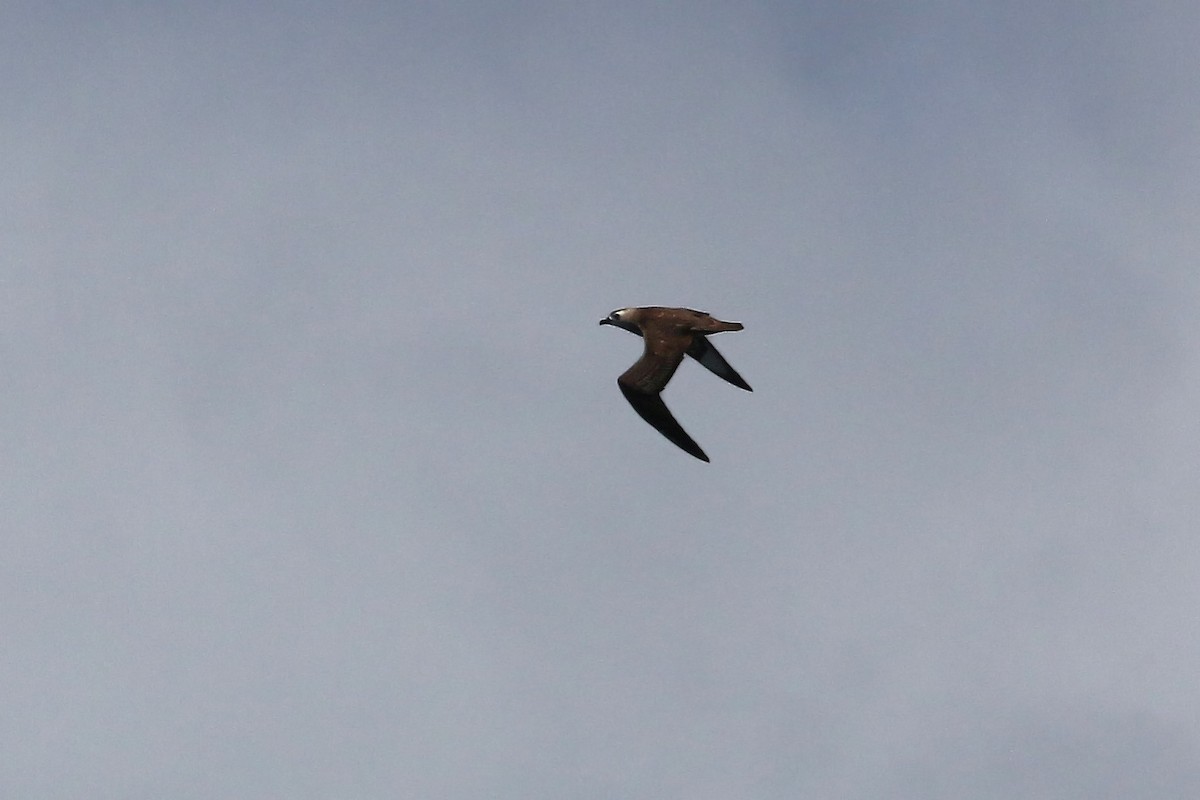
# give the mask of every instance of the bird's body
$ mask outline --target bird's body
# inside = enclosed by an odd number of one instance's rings
[[[642,418],[658,430],[669,440],[696,458],[709,462],[707,455],[682,428],[662,401],[660,394],[685,356],[690,356],[724,380],[747,391],[753,390],[709,342],[707,336],[714,333],[743,330],[742,323],[720,321],[706,313],[684,308],[670,308],[653,306],[618,309],[599,322],[619,327],[643,337],[645,345],[642,357],[616,380],[622,393]]]

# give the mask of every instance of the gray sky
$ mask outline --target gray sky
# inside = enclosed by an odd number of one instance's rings
[[[0,14],[0,304],[2,543],[0,566],[0,796],[31,798],[922,798],[1192,798],[1200,796],[1200,281],[1196,219],[1200,218],[1200,12],[1179,3],[818,3],[369,4],[8,4]],[[613,382],[641,351],[638,339],[595,322],[615,307],[652,303],[697,307],[747,326],[714,341],[757,391],[748,395],[685,363],[667,391],[668,404],[714,462],[692,460],[635,417]]]

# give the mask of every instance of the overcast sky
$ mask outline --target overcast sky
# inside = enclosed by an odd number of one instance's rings
[[[1185,2],[747,3],[8,3],[0,13],[0,709],[0,797],[45,799],[738,798],[1191,800],[1200,791],[1200,12]],[[687,362],[664,397],[713,462],[693,460],[636,417],[613,382],[641,353],[639,339],[596,322],[615,307],[688,305],[746,325],[713,341],[756,390],[745,394]]]

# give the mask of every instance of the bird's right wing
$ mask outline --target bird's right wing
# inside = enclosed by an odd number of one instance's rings
[[[657,391],[651,392],[641,391],[625,383],[623,377],[617,381],[620,389],[635,411],[648,423],[660,432],[670,441],[688,453],[701,460],[708,462],[709,458],[694,440],[690,437],[673,416]]]
[[[617,379],[623,385],[644,393],[657,393],[663,390],[680,364],[690,341],[690,336],[677,335],[671,337],[652,333],[644,336],[644,350],[641,358]]]

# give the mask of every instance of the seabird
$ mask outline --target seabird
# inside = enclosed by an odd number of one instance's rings
[[[706,338],[713,333],[743,330],[742,323],[719,321],[707,313],[689,309],[651,306],[617,309],[599,323],[613,325],[643,337],[645,342],[644,352],[638,361],[617,379],[619,388],[638,414],[673,443],[696,458],[708,462],[709,458],[675,419],[661,398],[661,393],[686,354],[726,381],[749,392],[753,390]]]

